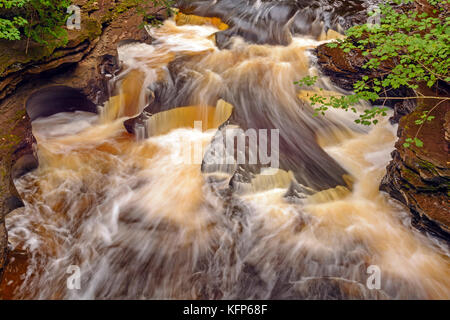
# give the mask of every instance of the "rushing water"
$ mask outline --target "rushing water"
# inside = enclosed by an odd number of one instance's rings
[[[124,67],[114,80],[112,97],[98,115],[84,112],[62,113],[33,121],[33,130],[38,146],[39,168],[16,181],[16,185],[26,204],[25,209],[8,217],[7,222],[13,252],[24,252],[22,279],[6,274],[6,292],[13,298],[143,298],[233,299],[240,298],[278,299],[283,298],[355,298],[378,299],[403,298],[450,298],[450,260],[447,246],[411,228],[409,211],[377,190],[396,140],[396,128],[383,118],[376,127],[360,128],[353,123],[351,114],[331,112],[325,117],[312,117],[313,109],[303,98],[307,89],[294,86],[292,82],[308,74],[317,74],[309,51],[320,43],[313,37],[296,35],[286,45],[251,44],[235,36],[227,49],[218,49],[212,35],[219,30],[212,26],[177,26],[169,19],[161,28],[152,30],[153,44],[127,44],[118,49]],[[236,171],[246,171],[246,167],[228,166],[205,167],[201,161],[219,130],[229,126],[279,130],[280,171],[273,176],[252,172],[249,181],[238,180]],[[124,129],[123,121],[139,115],[145,107],[148,113],[156,113],[143,128],[135,128],[135,136]],[[67,289],[68,266],[79,266],[81,273],[81,290]],[[381,288],[370,290],[366,285],[369,265],[377,265],[381,272]],[[192,145],[202,146],[201,158],[194,161],[181,151]],[[322,76],[318,85],[328,91],[339,92]],[[203,121],[208,124],[197,128],[192,120]]]

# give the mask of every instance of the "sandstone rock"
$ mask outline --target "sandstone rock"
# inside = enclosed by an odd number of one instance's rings
[[[7,238],[7,234],[5,224],[3,219],[0,219],[0,281],[2,278],[2,276],[7,257],[7,243],[8,239]]]
[[[0,51],[4,57],[0,61],[0,100],[13,92],[19,84],[26,80],[32,79],[36,75],[70,64],[76,63],[82,60],[85,55],[94,47],[101,32],[101,26],[97,23],[85,22],[83,32],[79,33],[72,31],[69,32],[69,42],[65,48],[56,48],[32,43],[30,48],[28,48],[27,40],[11,43],[10,42],[0,41]]]
[[[321,44],[315,51],[318,61],[317,61],[322,71],[325,75],[329,76],[333,83],[346,90],[353,91],[353,84],[360,80],[363,75],[371,75],[370,71],[362,68],[362,67],[366,61],[359,50],[353,50],[346,54],[339,48],[331,48],[326,44]]]
[[[323,44],[316,48],[315,53],[318,59],[317,62],[322,72],[336,85],[341,88],[349,91],[353,91],[353,85],[364,76],[371,78],[379,78],[384,74],[393,68],[392,63],[388,61],[381,64],[379,68],[375,70],[371,69],[364,69],[363,66],[367,61],[362,55],[360,49],[353,50],[348,53],[344,53],[341,48],[330,48],[327,44]],[[394,99],[385,101],[381,99],[373,102],[372,105],[384,105],[394,109],[394,116],[390,119],[392,123],[397,123],[401,117],[411,112],[416,106],[415,100],[405,100],[401,99],[397,100]],[[398,97],[415,96],[414,92],[410,89],[405,88],[395,89],[389,88],[389,97]]]
[[[195,25],[210,25],[215,27],[219,29],[220,30],[225,30],[229,28],[229,26],[221,21],[221,19],[214,17],[203,17],[195,15],[189,15],[178,12],[175,16],[175,20],[176,24],[181,26],[182,25],[190,24]]]
[[[68,43],[63,47],[58,47],[58,42],[45,46],[25,40],[12,42],[0,39],[0,100],[14,92],[19,84],[27,80],[36,79],[36,75],[40,76],[53,70],[96,58],[104,54],[115,54],[117,40],[132,39],[145,42],[151,42],[151,38],[142,26],[143,16],[136,11],[134,2],[124,1],[118,4],[115,0],[105,0],[93,7],[91,2],[86,3],[82,0],[72,1],[81,7],[81,30],[68,30]],[[145,6],[148,14],[165,18],[165,13],[158,7],[154,8],[151,3]],[[84,80],[92,78],[92,72],[84,74]],[[84,82],[81,88],[85,88],[88,82]]]
[[[423,141],[423,147],[419,148],[413,145],[408,148],[403,147],[406,138],[415,136],[419,127],[414,122],[424,110],[429,110],[430,106],[422,106],[400,120],[398,133],[399,139],[396,144],[396,150],[392,152],[393,159],[387,167],[387,172],[380,185],[380,189],[387,192],[393,197],[409,207],[414,216],[413,222],[419,228],[444,238],[450,241],[450,164],[448,156],[450,145],[444,134],[449,130],[447,121],[450,111],[450,103],[443,103],[431,113],[436,118],[432,121],[423,125],[417,137]]]

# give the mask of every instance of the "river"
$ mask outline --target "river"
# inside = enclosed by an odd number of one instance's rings
[[[149,29],[153,44],[127,43],[117,48],[123,68],[111,81],[111,97],[98,114],[84,112],[60,113],[33,121],[33,133],[36,138],[39,168],[14,182],[26,205],[24,209],[9,216],[6,221],[13,252],[21,252],[22,278],[5,274],[9,298],[48,299],[446,299],[450,298],[450,252],[447,245],[413,229],[409,210],[378,190],[396,140],[396,126],[383,117],[376,126],[362,127],[353,122],[357,114],[331,110],[324,116],[313,116],[314,111],[305,97],[314,92],[345,94],[319,73],[312,49],[333,38],[322,33],[338,21],[340,12],[317,11],[314,6],[283,10],[284,2],[254,1],[223,14],[232,1],[219,1],[220,6],[196,6],[195,13],[210,16],[242,18],[225,37],[215,35],[221,24],[177,25],[172,17],[159,28]],[[207,161],[227,157],[212,151],[226,142],[222,132],[257,132],[258,148],[267,143],[272,155],[270,163],[242,163]],[[284,11],[289,21],[310,15],[323,18],[319,29],[306,18],[286,28],[280,15]],[[295,86],[293,82],[307,75],[318,76],[319,80],[313,88]],[[144,122],[136,124],[130,134],[123,125],[124,121],[140,115],[145,108]],[[68,287],[67,281],[73,274],[67,270],[79,270],[80,289]],[[254,39],[240,28],[245,22],[253,26],[259,36]],[[379,272],[380,284],[375,288],[370,286],[371,269]],[[260,24],[268,19],[275,22],[265,29]],[[247,159],[252,151],[244,148]],[[270,9],[278,6],[278,14]]]

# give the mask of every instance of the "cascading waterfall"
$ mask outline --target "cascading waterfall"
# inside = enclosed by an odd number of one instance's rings
[[[124,67],[116,80],[115,92],[98,115],[85,112],[61,113],[33,121],[33,130],[38,146],[39,168],[16,181],[16,186],[26,204],[25,209],[7,218],[10,242],[15,252],[23,252],[25,269],[22,280],[6,276],[6,292],[13,298],[89,299],[122,298],[145,299],[345,299],[450,298],[450,252],[446,245],[413,229],[406,209],[377,190],[394,146],[396,128],[385,119],[372,128],[360,128],[353,123],[352,115],[334,111],[323,117],[313,117],[313,108],[302,98],[308,89],[295,87],[292,82],[310,74],[318,74],[309,51],[321,42],[307,36],[294,36],[288,45],[251,44],[238,37],[233,37],[227,50],[215,46],[216,26],[177,25],[168,19],[161,28],[149,30],[155,40],[152,45],[132,43],[119,47],[119,55]],[[247,170],[236,166],[221,166],[205,169],[202,160],[218,131],[229,125],[250,129],[280,129],[280,170],[272,176],[253,171],[241,188],[232,188],[238,170]],[[381,271],[381,289],[370,290],[366,285],[367,267],[376,265]],[[139,116],[145,108],[148,115],[144,127],[136,128],[135,135],[128,133],[123,126],[124,120]],[[81,289],[67,289],[68,266],[79,266],[81,273]],[[201,145],[201,160],[191,161],[195,154],[182,154],[186,147]],[[334,93],[342,93],[322,76],[317,86]],[[195,127],[191,120],[207,121],[207,125]]]

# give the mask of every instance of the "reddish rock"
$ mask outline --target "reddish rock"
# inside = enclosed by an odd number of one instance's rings
[[[318,59],[317,62],[323,74],[327,75],[333,83],[339,87],[349,91],[353,91],[353,86],[357,81],[361,80],[364,75],[370,78],[377,78],[381,79],[382,75],[385,74],[391,70],[394,62],[384,62],[377,70],[369,69],[364,69],[363,66],[367,61],[358,49],[345,53],[341,48],[331,48],[326,44],[322,44],[314,51]],[[394,109],[394,115],[391,119],[391,123],[397,123],[401,116],[408,114],[415,108],[415,104],[414,100],[390,100],[384,101],[381,99],[373,102],[374,106],[383,104]],[[389,97],[402,97],[415,95],[412,90],[405,88],[395,89],[389,88]]]
[[[353,90],[353,84],[360,80],[363,75],[369,75],[368,71],[362,68],[365,62],[365,59],[359,50],[354,50],[346,54],[339,48],[331,48],[326,44],[321,44],[315,51],[318,61],[317,61],[323,73],[328,76],[335,84],[344,89],[349,91]]]
[[[406,205],[412,211],[414,224],[420,229],[428,231],[450,241],[450,206],[449,141],[450,131],[449,127],[450,107],[449,102],[444,102],[429,115],[436,116],[434,120],[425,124],[417,136],[424,144],[423,148],[418,148],[413,145],[409,148],[404,148],[403,144],[408,137],[415,137],[419,126],[414,123],[424,111],[428,111],[437,104],[440,100],[419,101],[421,107],[416,109],[416,100],[395,99],[387,101],[385,105],[394,108],[394,114],[390,122],[399,122],[398,134],[399,138],[396,144],[396,149],[392,154],[393,159],[388,166],[386,175],[381,182],[380,189],[387,192],[394,198]],[[351,91],[354,83],[366,75],[370,78],[380,78],[382,74],[391,70],[393,62],[386,62],[376,70],[362,69],[365,59],[357,49],[346,54],[340,48],[331,48],[324,44],[316,49],[318,64],[324,74],[330,77],[333,83],[342,88]],[[419,89],[425,96],[449,96],[449,89],[447,84],[441,82],[432,90],[420,84]],[[389,90],[389,96],[399,97],[416,96],[407,89]],[[381,104],[381,101],[375,101],[374,104]]]
[[[6,229],[4,222],[4,219],[0,219],[0,280],[2,277],[3,271],[4,265],[5,267],[7,256],[7,241],[8,241]]]
[[[393,197],[409,207],[414,216],[413,222],[417,227],[450,240],[450,170],[449,153],[450,143],[448,136],[450,129],[450,103],[444,101],[430,114],[436,118],[424,124],[417,136],[424,143],[423,147],[419,148],[412,144],[409,148],[402,147],[406,138],[415,136],[420,126],[414,123],[424,111],[430,110],[430,106],[422,106],[400,120],[398,134],[399,138],[396,144],[396,150],[392,152],[393,159],[388,165],[386,175],[381,182],[380,189],[387,192]],[[433,106],[439,101],[435,100]]]

